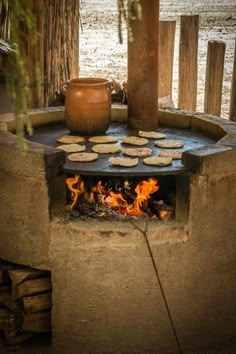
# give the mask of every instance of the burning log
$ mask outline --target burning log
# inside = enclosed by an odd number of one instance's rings
[[[155,209],[156,207],[158,217],[162,220],[165,221],[169,220],[173,215],[174,214],[174,210],[172,206],[167,205],[163,200],[159,200],[161,201],[155,202]]]
[[[75,177],[69,177],[66,182],[70,192],[71,199],[66,207],[66,210],[71,212],[71,217],[91,217],[95,216],[102,217],[109,217],[113,215],[123,215],[127,217],[133,217],[148,216],[152,218],[156,218],[162,220],[169,220],[173,215],[173,208],[169,206],[162,201],[156,200],[156,193],[159,189],[158,180],[150,177],[146,180],[142,180],[134,185],[126,179],[124,180],[115,178],[107,179],[100,181],[96,180],[91,185],[91,180],[85,181],[82,180],[81,176],[76,175]]]

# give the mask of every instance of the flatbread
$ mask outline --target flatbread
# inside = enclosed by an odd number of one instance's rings
[[[59,149],[63,150],[68,153],[77,152],[81,152],[86,150],[86,146],[85,145],[73,144],[65,144],[57,146],[57,149]]]
[[[120,144],[116,143],[118,144],[98,144],[93,146],[92,149],[94,152],[99,153],[114,153],[119,152],[121,151],[121,147]]]
[[[138,165],[138,158],[132,158],[116,157],[111,157],[107,160],[113,165],[116,165],[126,167],[132,167]]]
[[[159,156],[162,157],[169,157],[173,159],[174,160],[181,159],[182,157],[182,153],[183,153],[182,151],[172,150],[162,150],[161,152],[160,150]]]
[[[153,131],[151,131],[149,132],[140,130],[138,134],[139,134],[140,137],[148,138],[153,139],[162,139],[166,138],[166,135],[165,134]]]
[[[74,153],[69,155],[68,158],[71,161],[79,162],[82,163],[95,161],[98,157],[98,154],[96,153],[90,153],[83,152],[79,153]]]
[[[100,144],[111,143],[116,143],[118,140],[118,138],[111,136],[95,136],[88,139],[90,140],[88,141],[99,144],[102,143]]]
[[[152,157],[148,157],[143,159],[143,163],[147,165],[160,166],[164,166],[171,165],[172,163],[172,159],[170,158],[161,157],[157,156],[150,156]]]
[[[152,154],[152,150],[149,148],[145,148],[146,147],[142,148],[126,148],[122,150],[122,153],[125,155],[136,157],[146,157],[151,155]]]
[[[134,136],[127,136],[129,137],[124,137],[122,140],[122,142],[127,144],[136,145],[140,146],[145,145],[149,142],[148,141],[147,139]]]
[[[183,142],[179,140],[170,140],[166,139],[162,141],[157,141],[156,140],[155,145],[162,148],[180,148],[184,146]]]
[[[84,142],[85,140],[83,137],[79,136],[68,135],[64,135],[60,137],[59,136],[56,141],[63,144],[67,144],[80,143]]]

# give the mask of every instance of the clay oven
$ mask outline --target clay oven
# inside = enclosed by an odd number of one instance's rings
[[[41,144],[28,141],[28,153],[24,157],[18,150],[14,133],[15,124],[12,115],[1,116],[1,136],[0,175],[2,190],[0,199],[1,223],[0,257],[9,261],[52,272],[52,345],[56,353],[72,352],[79,347],[85,352],[118,350],[123,351],[176,351],[176,343],[156,279],[144,239],[144,234],[148,237],[159,271],[165,293],[181,346],[187,351],[195,342],[201,346],[215,342],[217,336],[222,342],[232,336],[236,325],[233,313],[235,294],[233,270],[235,233],[235,182],[235,124],[216,117],[173,110],[161,110],[159,114],[160,129],[181,131],[198,138],[201,144],[185,152],[175,173],[156,171],[140,177],[162,179],[167,175],[174,192],[175,216],[166,221],[151,218],[146,223],[146,218],[128,219],[118,218],[113,220],[101,218],[72,218],[65,214],[66,196],[66,178],[77,173],[66,161],[64,152],[47,145],[48,135],[41,135]],[[35,139],[39,136],[37,132],[50,129],[50,138],[58,136],[58,132],[51,127],[63,126],[64,115],[62,107],[32,111],[31,117],[35,130]],[[117,121],[126,119],[126,108],[114,106],[112,110],[113,124],[117,126]],[[94,175],[81,169],[80,175]],[[97,168],[102,179],[105,171]],[[226,330],[225,321],[229,324]]]

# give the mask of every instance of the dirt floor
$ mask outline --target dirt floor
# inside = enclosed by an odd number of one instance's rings
[[[200,14],[199,50],[198,89],[198,111],[203,111],[203,109],[206,56],[207,52],[207,44],[209,40],[217,40],[224,41],[226,45],[224,77],[222,99],[222,116],[228,118],[234,51],[236,31],[236,4],[235,0],[201,0],[195,1],[181,0],[177,1],[165,0],[161,0],[160,5],[160,19],[163,20],[169,19],[177,21],[176,30],[176,39],[174,65],[173,97],[176,108],[177,106],[178,64],[179,24],[179,19],[181,14],[185,15]],[[104,77],[117,80],[121,83],[127,80],[127,43],[125,29],[123,34],[124,44],[119,44],[117,26],[117,4],[116,0],[81,0],[81,16],[82,28],[80,36],[80,76],[97,77]]]

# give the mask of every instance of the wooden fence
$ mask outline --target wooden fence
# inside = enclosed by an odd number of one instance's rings
[[[179,61],[178,86],[178,108],[192,111],[196,111],[197,97],[198,65],[198,50],[199,28],[199,15],[189,16],[184,15],[180,17]],[[225,48],[225,43],[220,41],[209,41],[208,46],[206,62],[205,90],[204,99],[204,112],[220,116],[221,114],[221,108],[222,90],[224,66]],[[160,21],[159,60],[159,75],[158,92],[159,97],[172,97],[173,69],[176,25],[176,21]],[[10,39],[10,28],[8,7],[3,5],[2,1],[0,1],[0,39],[7,41]],[[229,115],[230,120],[236,121],[236,41],[235,44],[235,50],[230,102]],[[46,52],[41,48],[40,53]],[[44,61],[41,57],[39,61]],[[48,100],[44,100],[46,102],[48,105]]]
[[[179,61],[178,86],[178,108],[192,111],[196,111],[198,71],[198,48],[199,26],[199,15],[192,16],[180,16]],[[222,91],[224,67],[225,47],[225,43],[221,41],[209,41],[208,46],[206,62],[205,90],[204,99],[204,112],[219,116],[221,115],[221,109]],[[159,62],[159,82],[158,86],[159,97],[169,96],[172,97],[173,67],[175,39],[175,31],[176,25],[175,21],[160,21]],[[234,66],[233,70],[231,90],[229,119],[236,122],[236,42],[235,45]]]

